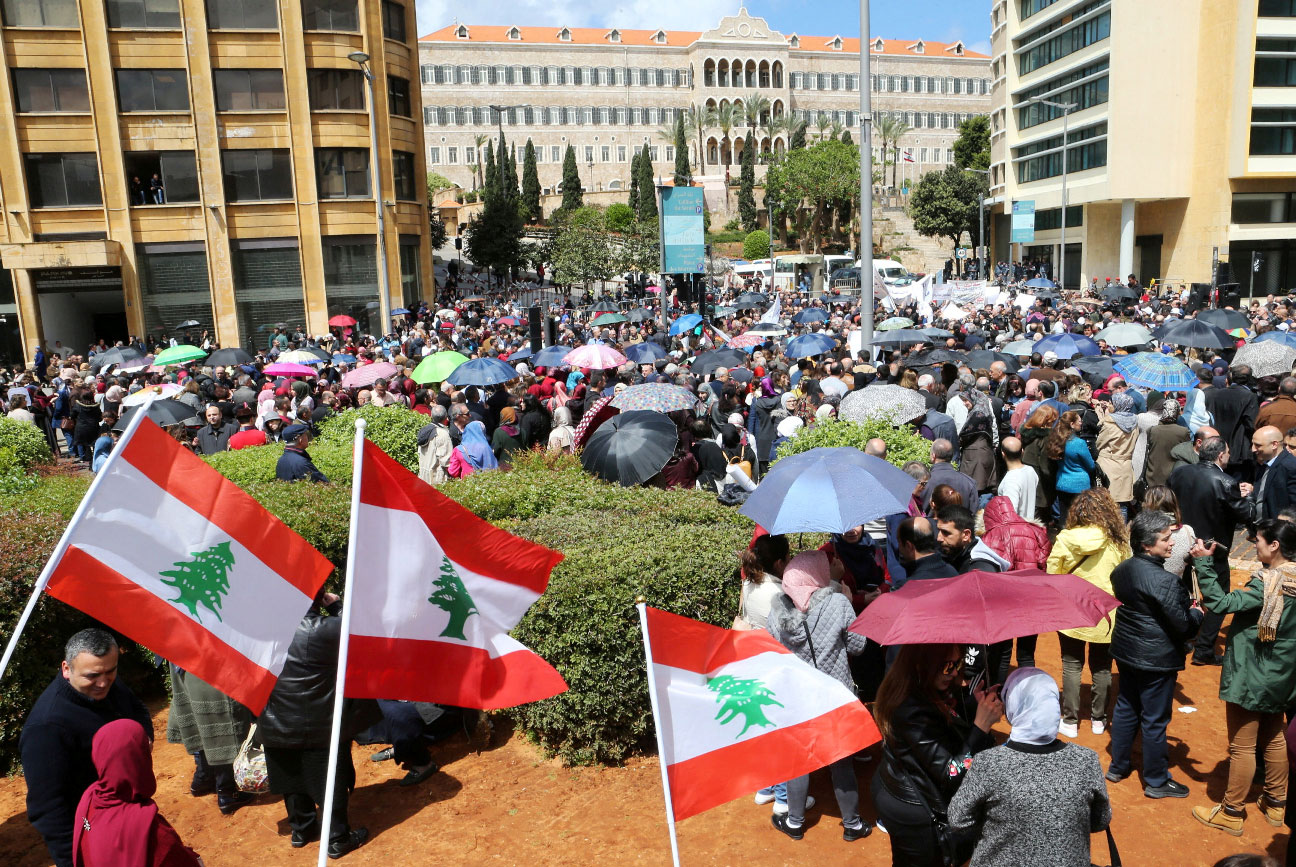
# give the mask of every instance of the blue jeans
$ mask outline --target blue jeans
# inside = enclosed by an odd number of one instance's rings
[[[1131,751],[1135,735],[1140,729],[1142,733],[1143,776],[1146,787],[1160,787],[1170,780],[1166,741],[1166,729],[1171,716],[1177,672],[1148,671],[1117,661],[1119,676],[1119,692],[1111,718],[1110,730],[1112,759],[1108,769],[1124,776],[1131,771]]]
[[[765,796],[773,795],[776,803],[787,804],[787,783],[783,782],[759,790],[758,794]]]

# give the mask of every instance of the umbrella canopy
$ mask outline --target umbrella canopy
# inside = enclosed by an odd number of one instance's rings
[[[632,323],[639,323],[651,320],[655,318],[655,314],[649,310],[640,308],[628,311],[625,315],[628,321]]]
[[[457,352],[451,351],[440,351],[432,354],[424,358],[415,369],[411,376],[414,382],[421,385],[444,382],[455,369],[468,361],[467,357]]]
[[[475,385],[481,387],[494,385],[516,379],[520,376],[513,367],[497,358],[480,358],[468,360],[456,366],[447,376],[445,380],[456,386]]]
[[[703,317],[698,314],[685,314],[670,324],[669,331],[669,335],[680,335],[692,330],[702,323]]]
[[[1176,392],[1190,390],[1196,386],[1198,378],[1185,364],[1169,356],[1153,352],[1141,352],[1116,360],[1112,367],[1130,385],[1155,389],[1164,392]]]
[[[534,354],[530,346],[528,345],[508,356],[509,362],[515,362],[524,361],[531,358]]]
[[[606,326],[624,323],[629,321],[628,317],[619,313],[608,312],[603,314],[592,320],[591,325],[596,326]]]
[[[1247,316],[1235,310],[1223,309],[1210,309],[1197,313],[1197,320],[1217,327],[1227,332],[1237,328],[1250,328],[1252,324]]]
[[[1113,359],[1108,356],[1085,356],[1071,360],[1071,366],[1077,368],[1081,373],[1083,379],[1096,389],[1101,387],[1113,372]]]
[[[905,511],[916,484],[913,478],[882,459],[870,456],[855,448],[815,448],[777,461],[739,510],[772,534],[800,532],[843,532],[877,518]]]
[[[713,315],[717,317],[730,316],[737,312],[737,307],[721,305],[713,308]]]
[[[747,355],[739,349],[723,348],[698,355],[689,367],[695,375],[706,375],[714,373],[718,368],[730,368],[742,366],[747,360]]]
[[[1296,349],[1275,341],[1267,341],[1262,343],[1253,343],[1240,347],[1234,357],[1230,366],[1247,365],[1251,367],[1254,375],[1258,377],[1272,375],[1283,377],[1290,374],[1296,361]]]
[[[378,362],[353,369],[342,377],[341,386],[345,388],[364,388],[370,386],[379,379],[387,379],[398,374],[398,368],[393,364],[386,362]]]
[[[639,364],[651,364],[656,361],[667,357],[667,352],[660,344],[653,341],[642,342],[624,347],[624,354],[629,360]]]
[[[871,345],[900,347],[916,344],[931,343],[932,339],[921,331],[910,329],[897,329],[881,333],[876,333],[872,339],[867,342]]]
[[[830,317],[827,311],[822,308],[805,308],[792,317],[792,321],[798,324],[809,324],[826,322]]]
[[[1161,340],[1169,329],[1175,325],[1183,321],[1180,317],[1168,317],[1163,320],[1161,324],[1151,330],[1154,338]]]
[[[769,335],[762,334],[757,332],[749,331],[731,338],[726,345],[731,348],[736,349],[740,349],[761,346],[769,339]]]
[[[336,353],[331,356],[331,361],[336,364],[354,364],[357,360],[356,356],[346,353]]]
[[[155,400],[172,398],[184,391],[183,387],[174,383],[165,383],[160,385],[147,387],[128,395],[121,401],[121,405],[128,407],[146,404]]]
[[[1166,328],[1159,338],[1164,343],[1179,346],[1199,348],[1222,349],[1235,347],[1237,340],[1222,329],[1199,320],[1182,320]]]
[[[903,317],[890,317],[875,326],[875,330],[882,331],[888,331],[911,328],[915,323],[910,319]]]
[[[596,399],[586,410],[577,426],[574,436],[574,447],[578,449],[582,448],[587,439],[607,420],[617,415],[620,411],[611,405],[612,397],[604,396]]]
[[[124,431],[137,412],[144,412],[146,416],[160,426],[165,427],[181,424],[197,427],[202,423],[193,408],[176,400],[166,398],[153,400],[142,406],[132,406],[123,411],[119,419],[112,429],[116,431]]]
[[[950,578],[908,582],[896,592],[882,594],[850,625],[850,630],[884,645],[950,643],[983,645],[1018,637],[1066,629],[1094,626],[1106,618],[1119,604],[1115,597],[1073,574],[1048,574],[1034,569],[994,573],[975,570]]]
[[[545,367],[555,367],[564,364],[565,356],[572,351],[570,347],[562,346],[553,346],[543,348],[532,357],[531,362],[532,366]]]
[[[749,329],[748,333],[760,334],[769,337],[785,336],[788,330],[778,323],[770,322],[758,322]]]
[[[569,351],[561,360],[573,367],[581,367],[595,369],[607,369],[617,367],[626,362],[626,357],[611,347],[603,344],[589,344]]]
[[[1100,293],[1103,301],[1114,304],[1137,301],[1140,296],[1138,291],[1123,284],[1114,284],[1104,288]]]
[[[153,366],[162,367],[172,365],[181,365],[206,358],[208,354],[198,347],[186,345],[180,345],[166,349],[154,357]]]
[[[647,411],[663,413],[682,410],[696,410],[700,401],[692,392],[679,386],[663,383],[649,383],[630,386],[613,397],[611,405],[623,412],[638,411]]]
[[[278,356],[277,362],[311,365],[323,363],[326,360],[321,358],[318,355],[307,350],[299,349],[283,353]],[[213,361],[217,353],[213,353],[213,355],[207,360],[211,364],[222,363]],[[221,350],[218,352],[223,352],[227,350]]]
[[[398,307],[391,310],[390,312],[392,316],[401,315],[405,315],[410,313],[411,311],[406,308],[402,307]]]
[[[822,354],[832,351],[836,345],[836,341],[830,336],[820,333],[800,335],[789,342],[785,353],[789,358],[798,359]]]
[[[357,320],[348,315],[342,314],[332,316],[328,320],[328,325],[334,327],[347,327],[357,325]]]
[[[1144,326],[1134,323],[1117,323],[1102,329],[1094,335],[1094,339],[1105,341],[1111,346],[1124,347],[1145,346],[1154,340],[1152,333]]]
[[[1066,333],[1048,335],[1036,342],[1034,351],[1042,352],[1053,351],[1060,359],[1067,360],[1076,355],[1095,356],[1101,354],[1101,350],[1093,340],[1082,335]]]
[[[144,354],[133,347],[127,346],[117,346],[95,355],[90,363],[93,370],[98,370],[115,364],[120,365],[145,358]]]
[[[753,309],[757,307],[763,307],[769,303],[769,299],[764,294],[753,292],[740,294],[735,300],[733,305],[739,310]]]
[[[895,385],[873,385],[850,392],[841,402],[838,413],[841,418],[861,423],[874,419],[882,419],[899,426],[925,415],[927,410],[924,395],[915,390]]]
[[[494,324],[509,327],[513,327],[520,324],[518,318],[511,316],[506,316],[496,320]]]
[[[983,349],[970,351],[967,355],[967,363],[971,369],[989,369],[994,362],[1002,362],[1009,373],[1015,373],[1021,368],[1017,358],[1010,354]]]
[[[207,357],[206,364],[213,367],[218,366],[235,366],[253,363],[253,355],[238,347],[217,349]]]
[[[754,377],[754,372],[746,368],[738,367],[729,370],[729,377],[732,381],[743,384],[751,382]]]
[[[659,473],[673,454],[678,442],[678,431],[673,420],[659,412],[632,411],[621,413],[605,421],[589,437],[581,453],[581,462],[585,469],[604,479],[627,487],[641,484]]]
[[[1286,331],[1270,331],[1258,335],[1255,339],[1254,343],[1276,342],[1280,344],[1296,348],[1296,334]]]
[[[1025,287],[1033,289],[1056,289],[1058,285],[1048,278],[1039,277],[1030,280],[1025,283]]]
[[[954,337],[954,333],[945,329],[930,327],[919,329],[918,330],[927,337],[933,339],[945,339]]]
[[[462,299],[465,303],[481,303],[487,300],[484,296],[477,295],[473,295]],[[332,324],[332,320],[330,320],[330,324]]]
[[[269,376],[302,377],[314,377],[318,375],[314,369],[306,365],[287,362],[271,363],[264,367],[262,372]]]
[[[1028,339],[1022,339],[1010,342],[1004,346],[1002,350],[1005,354],[1009,354],[1015,356],[1029,356],[1035,351],[1034,347],[1035,341]]]
[[[190,319],[182,322],[175,326],[173,330],[177,331],[189,328],[199,327],[201,323],[196,320]]]

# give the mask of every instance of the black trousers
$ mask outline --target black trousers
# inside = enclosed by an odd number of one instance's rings
[[[320,833],[319,812],[324,803],[327,774],[328,749],[285,749],[265,747],[272,789],[283,794],[289,825],[299,836],[311,839]],[[348,745],[339,753],[334,800],[331,814],[330,843],[345,837],[350,833],[347,814],[350,791],[354,788],[356,777]]]
[[[1207,659],[1213,656],[1219,632],[1225,615],[1207,610],[1203,619],[1194,645],[1193,656],[1199,659]],[[1212,558],[1221,591],[1227,595],[1230,588],[1230,570],[1228,562],[1230,540],[1218,540],[1219,546]]]
[[[208,762],[203,751],[194,754],[195,766],[195,771],[191,785],[195,788],[210,779],[214,780],[216,790],[219,796],[228,796],[234,794],[237,790],[233,768],[233,764],[212,764]]]
[[[871,785],[871,793],[879,822],[885,826],[891,847],[892,865],[908,867],[943,867],[944,859],[939,847],[929,811],[923,806],[910,804],[893,797],[883,784],[880,773],[874,773]]]

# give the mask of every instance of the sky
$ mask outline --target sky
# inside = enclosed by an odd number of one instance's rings
[[[652,29],[705,30],[714,27],[724,15],[736,14],[742,0],[692,0],[664,3],[660,0],[607,0],[598,3],[587,0],[476,0],[468,5],[456,0],[416,0],[420,36],[455,22],[468,24],[586,26]],[[970,0],[871,0],[871,36],[892,39],[919,39],[946,42],[962,39],[969,49],[989,54],[989,4]],[[858,36],[859,6],[855,0],[747,0],[748,14],[766,19],[772,29],[786,34]]]

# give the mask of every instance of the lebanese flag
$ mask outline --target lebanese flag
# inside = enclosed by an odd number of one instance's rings
[[[480,709],[500,709],[550,697],[568,689],[564,680],[550,664],[507,634],[545,590],[551,572],[564,555],[494,527],[414,475],[367,439],[363,444],[359,505],[352,517],[356,542],[350,555],[357,566],[352,592],[346,694],[352,697],[423,701]]]
[[[766,632],[726,630],[646,606],[642,607],[657,706],[655,710],[662,761],[666,765],[675,821],[681,820],[772,784],[799,777],[876,743],[881,738],[873,719],[853,692],[836,679],[803,662]]]
[[[256,713],[261,713],[282,669],[297,626],[334,566],[324,556],[221,474],[174,439],[146,417],[124,435],[91,489],[81,515],[67,530],[67,548],[54,567],[47,588],[49,594],[86,613],[220,690]]]

